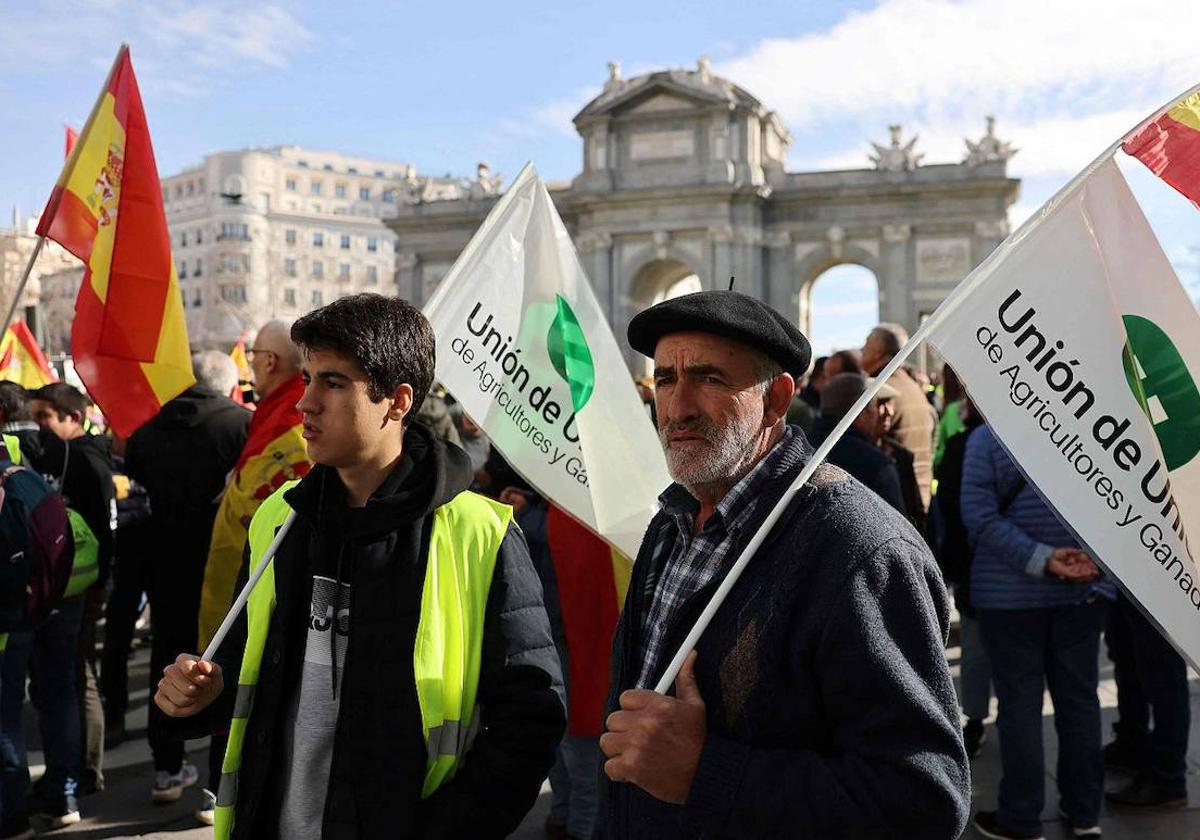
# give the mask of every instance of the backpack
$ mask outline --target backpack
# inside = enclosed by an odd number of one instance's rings
[[[48,616],[63,596],[70,578],[74,559],[74,542],[63,498],[35,471],[1,462],[6,467],[0,475],[0,632],[31,629]]]

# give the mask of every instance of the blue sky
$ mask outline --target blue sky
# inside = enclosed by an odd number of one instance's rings
[[[520,3],[244,2],[96,0],[28,0],[6,10],[0,37],[0,94],[7,116],[0,124],[0,204],[5,224],[14,203],[27,213],[40,208],[61,164],[62,123],[82,124],[120,41],[131,43],[162,174],[172,173],[217,149],[289,143],[412,162],[423,172],[469,174],[481,158],[510,178],[530,158],[547,179],[568,179],[577,172],[581,150],[569,119],[601,86],[608,60],[619,59],[627,76],[661,67],[692,66],[701,54],[710,56],[715,71],[737,81],[777,111],[793,134],[792,169],[845,168],[865,165],[870,140],[885,141],[889,122],[901,122],[931,163],[961,160],[964,136],[978,138],[988,113],[997,116],[997,133],[1020,149],[1009,172],[1023,179],[1022,195],[1010,218],[1017,224],[1098,153],[1155,107],[1200,80],[1200,66],[1183,22],[1196,19],[1192,0],[1163,0],[1131,14],[1129,4],[1104,0],[884,0],[880,2],[632,2]],[[817,285],[814,345],[819,349],[857,343],[874,317],[871,276],[848,268],[824,278]],[[1200,238],[1194,208],[1139,170],[1123,166],[1185,284],[1199,292]]]

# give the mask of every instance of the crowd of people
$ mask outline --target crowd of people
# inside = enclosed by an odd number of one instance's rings
[[[196,795],[196,817],[223,837],[502,837],[519,825],[548,775],[553,797],[543,831],[550,840],[655,836],[788,836],[787,825],[820,836],[956,837],[968,820],[970,759],[980,754],[995,693],[1002,773],[998,802],[972,817],[984,837],[1040,839],[1044,804],[1043,691],[1049,689],[1057,726],[1059,807],[1075,837],[1099,837],[1106,767],[1128,781],[1107,795],[1111,806],[1150,809],[1184,804],[1189,710],[1186,663],[1105,573],[1020,472],[948,367],[932,381],[910,366],[872,382],[908,340],[893,323],[873,328],[862,347],[811,360],[806,339],[788,322],[743,294],[692,294],[645,310],[629,326],[630,345],[653,360],[654,376],[637,381],[673,476],[636,559],[621,556],[528,484],[433,376],[433,335],[422,315],[404,301],[367,294],[344,299],[290,324],[264,324],[249,350],[254,400],[246,406],[233,360],[218,351],[195,355],[196,382],[126,441],[101,432],[86,394],[62,382],[31,391],[0,381],[1,491],[15,473],[62,497],[73,553],[68,584],[44,610],[9,631],[0,660],[0,839],[78,823],[87,795],[104,787],[104,752],[128,739],[129,647],[145,600],[152,629],[148,739],[155,771],[149,798],[161,804]],[[731,594],[666,697],[649,692],[730,563],[806,461],[874,384],[879,385]],[[211,662],[198,657],[278,529],[286,528],[272,567]],[[1103,746],[1097,687],[1101,636],[1115,667],[1121,717]],[[46,772],[32,785],[22,733],[26,697],[37,710]],[[956,699],[943,647],[951,635],[948,587],[957,606],[961,677]],[[212,736],[208,768],[187,762],[184,739]]]

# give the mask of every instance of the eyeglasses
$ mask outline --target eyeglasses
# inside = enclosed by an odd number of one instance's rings
[[[268,354],[274,356],[278,356],[278,354],[274,351],[263,349],[251,348],[245,351],[248,359],[252,358],[253,354]]]

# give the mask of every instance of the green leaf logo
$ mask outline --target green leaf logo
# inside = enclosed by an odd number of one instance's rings
[[[575,411],[581,411],[590,399],[595,387],[595,372],[594,363],[583,331],[574,313],[566,300],[560,295],[556,295],[557,311],[547,335],[547,350],[554,369],[568,383]]]
[[[1153,426],[1163,452],[1168,470],[1172,471],[1189,463],[1200,451],[1200,394],[1178,350],[1165,332],[1149,319],[1126,314],[1123,319],[1128,341],[1123,349],[1123,365],[1129,387]]]

